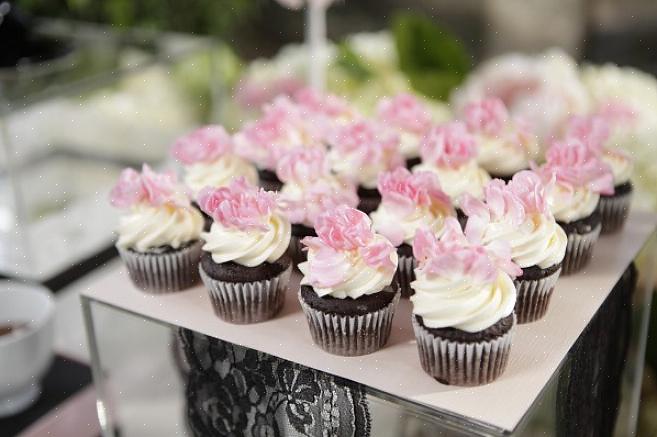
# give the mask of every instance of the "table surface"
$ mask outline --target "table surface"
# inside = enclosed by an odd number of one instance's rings
[[[134,288],[122,266],[108,272],[82,294],[88,298],[165,323],[182,327],[263,352],[360,383],[398,398],[486,424],[504,430],[512,431],[529,410],[582,332],[612,289],[627,266],[635,257],[657,225],[657,215],[634,211],[622,233],[601,237],[595,248],[591,264],[584,270],[574,275],[560,278],[546,316],[538,322],[518,326],[514,335],[508,367],[501,377],[489,385],[467,388],[442,385],[424,373],[420,365],[411,323],[411,306],[408,300],[401,300],[395,315],[391,337],[385,348],[370,355],[359,357],[341,357],[328,354],[314,345],[296,295],[299,277],[293,274],[284,308],[275,319],[255,325],[233,325],[222,321],[213,314],[208,294],[202,285],[183,292],[157,296],[144,293]]]

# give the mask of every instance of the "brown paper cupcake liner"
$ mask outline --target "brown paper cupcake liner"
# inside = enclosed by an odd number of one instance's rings
[[[281,309],[285,300],[285,296],[291,273],[292,264],[286,270],[271,279],[249,282],[228,282],[216,280],[207,275],[202,266],[198,266],[201,278],[208,290],[215,314],[222,319],[230,323],[239,324],[250,324],[265,321],[274,317]]]
[[[135,285],[143,291],[154,294],[168,293],[186,289],[196,284],[199,280],[198,268],[203,242],[199,240],[179,250],[159,254],[155,253],[141,253],[119,247],[117,248],[122,259],[126,264],[130,278]]]
[[[409,298],[414,292],[410,285],[415,279],[415,258],[402,255],[399,256],[398,266],[396,274],[396,279],[400,287],[402,298]]]
[[[311,307],[303,301],[299,292],[299,300],[308,322],[313,341],[324,350],[334,355],[349,356],[357,356],[372,353],[382,348],[388,340],[390,334],[394,312],[399,300],[399,292],[397,292],[393,300],[385,307],[377,311],[363,315],[342,315],[322,312]]]
[[[515,327],[513,327],[505,334],[492,340],[474,343],[465,343],[444,339],[433,335],[426,329],[419,324],[415,317],[411,317],[417,342],[421,365],[428,374],[440,382],[448,385],[469,386],[475,386],[490,383],[499,377],[505,369],[508,361],[512,337]]]
[[[599,210],[601,217],[602,228],[601,233],[604,234],[609,234],[619,231],[623,226],[628,216],[632,197],[632,193],[631,191],[625,194],[614,196],[600,196]]]
[[[517,298],[514,310],[517,318],[517,323],[522,324],[533,322],[540,319],[546,314],[554,288],[560,275],[561,270],[560,268],[553,273],[543,278],[532,280],[526,280],[521,277],[516,279],[514,282],[517,292]]]
[[[601,225],[597,225],[591,232],[585,234],[567,233],[567,245],[564,259],[562,265],[562,274],[565,275],[576,273],[584,267],[590,262],[595,244],[600,234],[601,229]]]

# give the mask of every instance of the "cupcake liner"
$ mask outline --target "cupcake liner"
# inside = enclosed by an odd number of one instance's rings
[[[566,275],[574,273],[586,266],[591,259],[594,246],[600,234],[601,229],[601,225],[597,225],[591,232],[585,234],[567,233],[567,245],[564,259],[562,265],[562,274]]]
[[[198,240],[190,245],[179,250],[160,254],[154,253],[140,253],[123,248],[117,247],[120,255],[127,267],[130,278],[137,287],[146,292],[158,294],[180,291],[195,285],[199,280],[198,267],[201,255],[202,241]]]
[[[322,312],[311,307],[304,302],[299,291],[299,300],[308,322],[313,341],[324,350],[334,355],[349,356],[357,356],[372,353],[382,348],[388,340],[390,334],[394,312],[399,300],[399,292],[396,292],[392,302],[385,307],[377,311],[363,315],[342,315]]]
[[[560,268],[546,277],[534,280],[526,280],[521,277],[516,279],[514,282],[517,292],[517,298],[514,310],[517,318],[517,323],[522,324],[533,322],[540,319],[546,314],[553,291],[562,269]]]
[[[215,314],[222,319],[230,323],[239,324],[248,324],[261,322],[273,318],[282,308],[292,268],[291,264],[286,270],[272,278],[258,281],[246,282],[229,282],[216,280],[208,276],[203,267],[199,266],[200,277],[208,290]]]
[[[415,258],[402,255],[399,256],[398,266],[395,277],[400,287],[402,298],[409,298],[414,292],[410,285],[415,279],[415,275],[414,271],[415,267]]]
[[[463,386],[473,386],[487,384],[498,378],[505,370],[508,360],[514,327],[502,336],[489,341],[473,343],[465,343],[444,339],[433,335],[418,322],[415,317],[411,317],[417,342],[420,361],[423,368],[428,374],[443,384]]]
[[[622,195],[608,196],[600,196],[599,210],[601,217],[602,226],[601,233],[606,234],[617,232],[622,228],[628,216],[632,195],[631,191]]]

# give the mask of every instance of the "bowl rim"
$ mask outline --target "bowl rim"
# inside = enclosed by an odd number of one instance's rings
[[[47,306],[46,315],[33,323],[28,324],[28,329],[22,330],[15,334],[4,336],[0,336],[0,347],[14,344],[22,340],[35,334],[54,319],[55,309],[55,302],[53,293],[46,287],[38,283],[29,281],[23,281],[12,279],[0,279],[0,294],[20,290],[17,292],[29,292],[39,294],[46,297]]]

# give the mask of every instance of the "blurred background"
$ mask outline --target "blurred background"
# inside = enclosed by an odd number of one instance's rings
[[[303,11],[287,9],[272,0],[27,0],[0,2],[0,258],[0,275],[37,281],[56,291],[61,306],[59,344],[85,356],[74,282],[115,256],[112,233],[117,217],[106,201],[106,194],[123,166],[138,166],[144,161],[156,166],[170,165],[168,151],[174,137],[206,122],[220,122],[233,130],[258,114],[260,105],[280,93],[291,93],[305,85],[309,60],[303,46],[305,17]],[[346,96],[367,114],[380,96],[411,90],[432,99],[436,117],[448,119],[450,94],[481,61],[512,52],[535,54],[556,47],[581,64],[611,62],[657,75],[657,4],[650,0],[340,0],[328,9],[327,87],[331,91]],[[657,436],[657,306],[653,306],[640,418],[640,435]],[[657,210],[656,137],[642,143],[637,175],[643,205]],[[646,103],[657,114],[657,100]],[[649,75],[650,94],[657,86]]]

